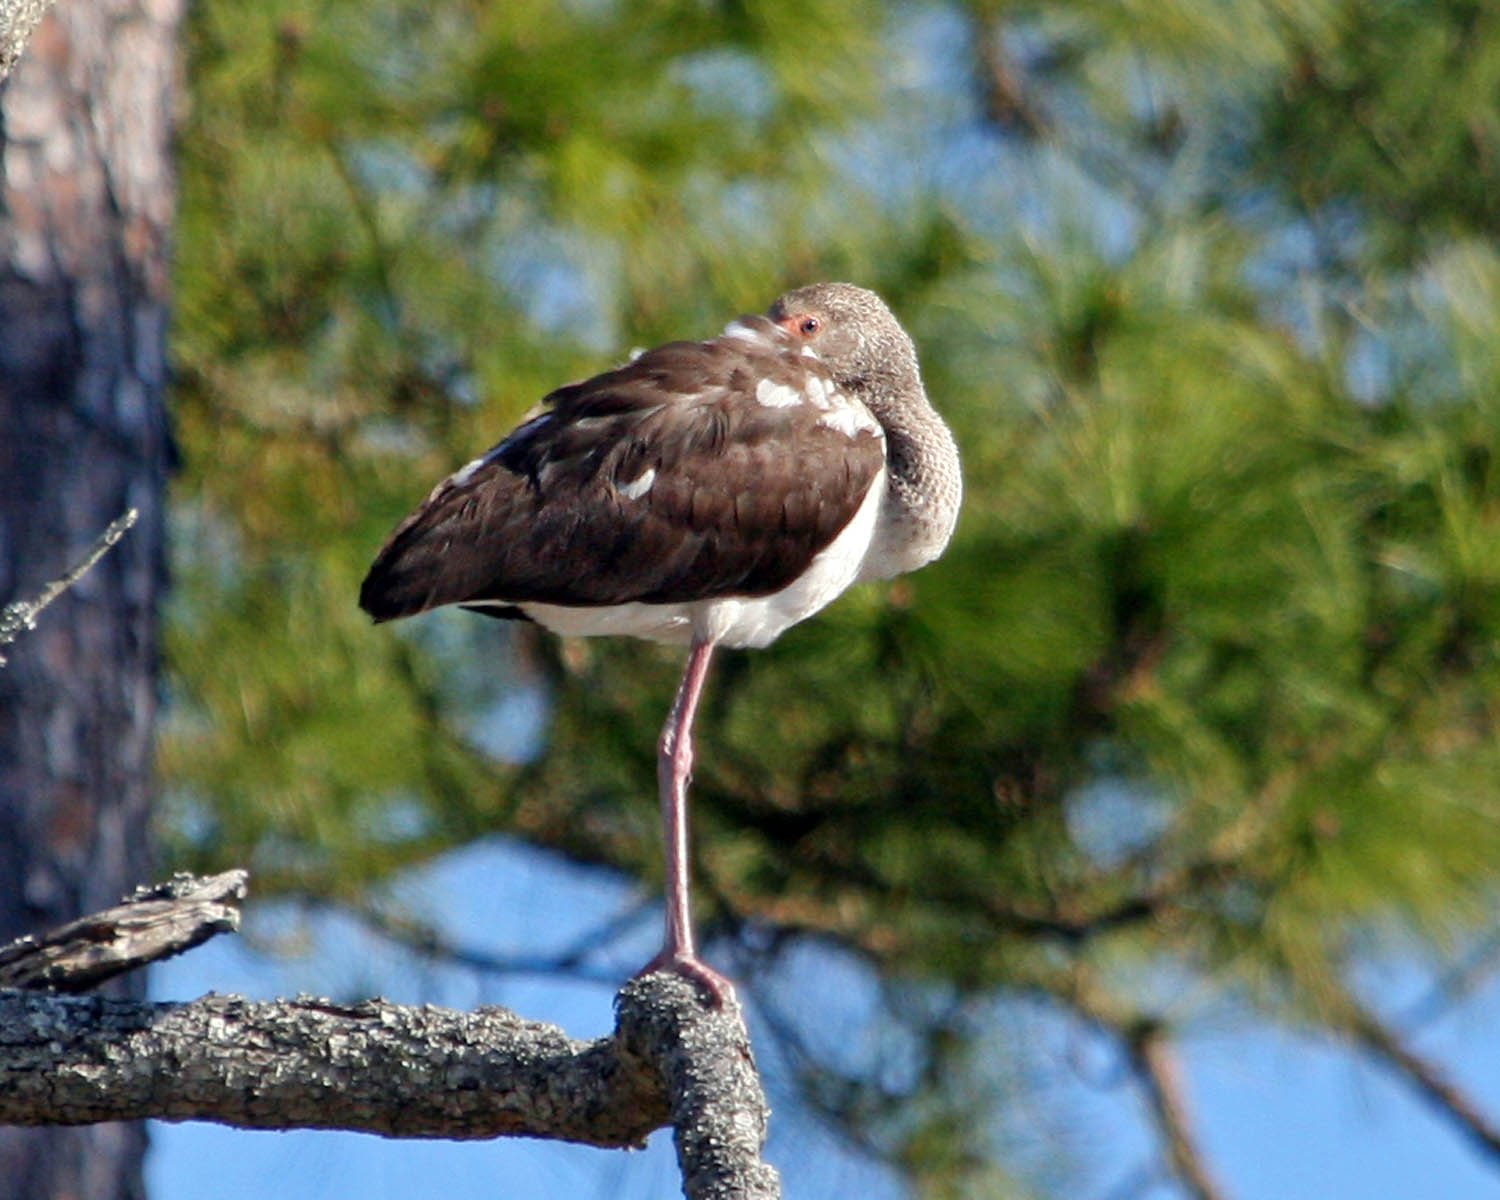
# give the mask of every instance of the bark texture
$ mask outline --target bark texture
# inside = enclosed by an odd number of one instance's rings
[[[0,949],[0,987],[72,992],[88,991],[110,978],[191,949],[218,934],[239,929],[239,903],[245,895],[248,873],[239,869],[206,878],[179,875],[165,884],[141,888],[119,906],[79,919],[40,936],[27,935]]]
[[[0,603],[32,593],[78,559],[105,527],[129,507],[140,510],[140,523],[103,562],[51,606],[15,645],[0,678],[0,940],[54,925],[114,902],[150,870],[146,824],[156,685],[158,595],[163,581],[162,501],[169,451],[164,402],[169,230],[175,200],[168,148],[176,81],[175,39],[180,0],[63,0],[39,26],[0,92],[0,569]],[[142,1130],[101,1125],[81,1130],[0,1131],[0,1174],[7,1197],[112,1200],[141,1196]],[[144,981],[110,986],[138,993]]]
[[[575,1041],[558,1029],[491,1007],[467,1014],[431,1006],[407,1007],[374,1000],[352,1006],[309,997],[266,1003],[212,994],[192,1003],[167,1004],[17,991],[0,991],[0,1123],[61,1125],[143,1118],[198,1119],[257,1129],[315,1128],[355,1130],[395,1137],[485,1138],[503,1135],[546,1137],[605,1147],[636,1146],[656,1127],[674,1124],[686,1196],[693,1200],[773,1200],[781,1194],[776,1173],[760,1161],[768,1114],[737,1003],[707,1006],[691,983],[662,971],[631,983],[619,994],[617,1035],[591,1042]]]
[[[30,35],[50,5],[50,0],[0,0],[0,81],[4,80],[19,59]]]
[[[670,1114],[686,1195],[696,1200],[777,1200],[781,1194],[778,1174],[759,1157],[766,1138],[769,1114],[737,1002],[728,1001],[722,1010],[704,1011],[694,987],[678,976],[657,974],[630,981],[618,996],[618,1036],[633,1055],[656,1064],[670,1100]]]
[[[74,1124],[123,1119],[203,1119],[253,1129],[313,1128],[364,1131],[395,1137],[481,1138],[509,1134],[552,1137],[602,1146],[634,1145],[666,1120],[668,1109],[659,1078],[621,1058],[612,1040],[590,1043],[571,1040],[560,1030],[494,1008],[465,1013],[433,1007],[411,1008],[376,1000],[350,1005],[312,997],[266,1003],[213,994],[188,1004],[148,1004],[97,997],[65,997],[11,992],[0,994],[0,1122]]]

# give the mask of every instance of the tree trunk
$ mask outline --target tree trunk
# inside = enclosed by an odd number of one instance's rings
[[[106,525],[132,505],[141,511],[137,527],[10,648],[9,665],[0,670],[0,939],[44,928],[110,904],[151,871],[147,830],[157,669],[157,608],[164,577],[162,504],[170,448],[164,402],[169,232],[175,199],[169,149],[177,80],[175,40],[181,0],[65,0],[40,24],[0,96],[0,604],[35,592],[79,558]],[[143,1129],[138,1125],[105,1125],[78,1129],[0,1130],[0,1179],[9,1198],[105,1200],[142,1196]],[[139,994],[142,981],[110,984],[116,996]]]

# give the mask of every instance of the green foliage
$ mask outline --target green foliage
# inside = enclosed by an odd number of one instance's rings
[[[1311,207],[1353,198],[1373,217],[1369,228],[1379,241],[1403,258],[1438,250],[1447,238],[1472,234],[1493,236],[1500,228],[1500,52],[1500,14],[1487,5],[1458,0],[1433,3],[1405,0],[1346,4],[1336,18],[1337,34],[1319,46],[1294,43],[1295,67],[1285,76],[1278,101],[1267,111],[1260,150],[1269,173]]]
[[[1203,997],[1250,996],[1271,1015],[1344,1027],[1351,955],[1381,929],[1448,943],[1489,919],[1500,860],[1500,405],[1500,258],[1493,249],[1499,46],[1487,9],[1455,3],[915,5],[827,2],[508,4],[275,0],[255,10],[207,0],[191,14],[178,303],[177,591],[170,640],[175,717],[163,753],[169,832],[185,860],[253,866],[260,886],[340,900],[466,839],[496,830],[649,879],[659,874],[653,744],[679,668],[676,656],[645,645],[556,643],[454,614],[372,631],[353,605],[361,572],[388,529],[434,481],[494,441],[552,385],[607,366],[635,344],[712,333],[724,319],[815,277],[851,277],[882,290],[907,321],[965,454],[968,496],[956,543],[940,563],[907,580],[859,589],[764,653],[723,656],[709,687],[694,794],[702,915],[726,938],[769,927],[838,939],[902,985],[973,996],[1038,993],[1108,1026],[1079,983],[1105,991],[1121,1037],[1135,1020],[1191,1021],[1160,983],[1185,971]],[[905,1120],[850,1100],[838,1114],[934,1195],[1025,1194],[985,1131],[987,1080],[958,1065],[977,1037],[928,1023],[925,1072],[900,1100]],[[484,751],[483,714],[517,686],[546,689],[553,717],[537,760],[509,765]]]

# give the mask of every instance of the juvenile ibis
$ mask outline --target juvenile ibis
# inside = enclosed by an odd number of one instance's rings
[[[506,439],[444,480],[390,535],[361,586],[360,606],[379,622],[449,605],[535,622],[561,635],[626,635],[689,647],[684,672],[658,744],[658,773],[666,852],[666,923],[663,949],[645,969],[669,968],[705,984],[717,1003],[729,993],[729,983],[697,958],[690,921],[687,792],[693,760],[692,725],[714,647],[763,647],[861,580],[888,578],[922,567],[945,550],[957,519],[962,491],[959,455],[951,432],[927,399],[913,342],[879,296],[849,283],[822,283],[788,292],[762,316],[742,316],[711,340],[674,342],[646,351],[622,367],[558,389]]]

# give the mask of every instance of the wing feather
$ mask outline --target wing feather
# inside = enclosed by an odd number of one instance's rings
[[[822,364],[763,334],[759,339],[738,335],[703,342],[673,343],[647,352],[623,368],[552,392],[545,409],[489,452],[440,484],[421,506],[396,528],[378,555],[361,590],[360,605],[380,621],[447,604],[481,604],[502,615],[518,615],[504,607],[530,601],[573,606],[682,602],[728,595],[758,596],[775,592],[794,580],[851,519],[884,462],[883,437],[872,419],[843,425],[823,420],[833,387]],[[757,402],[755,386],[763,378],[799,391],[806,403],[774,406]]]

